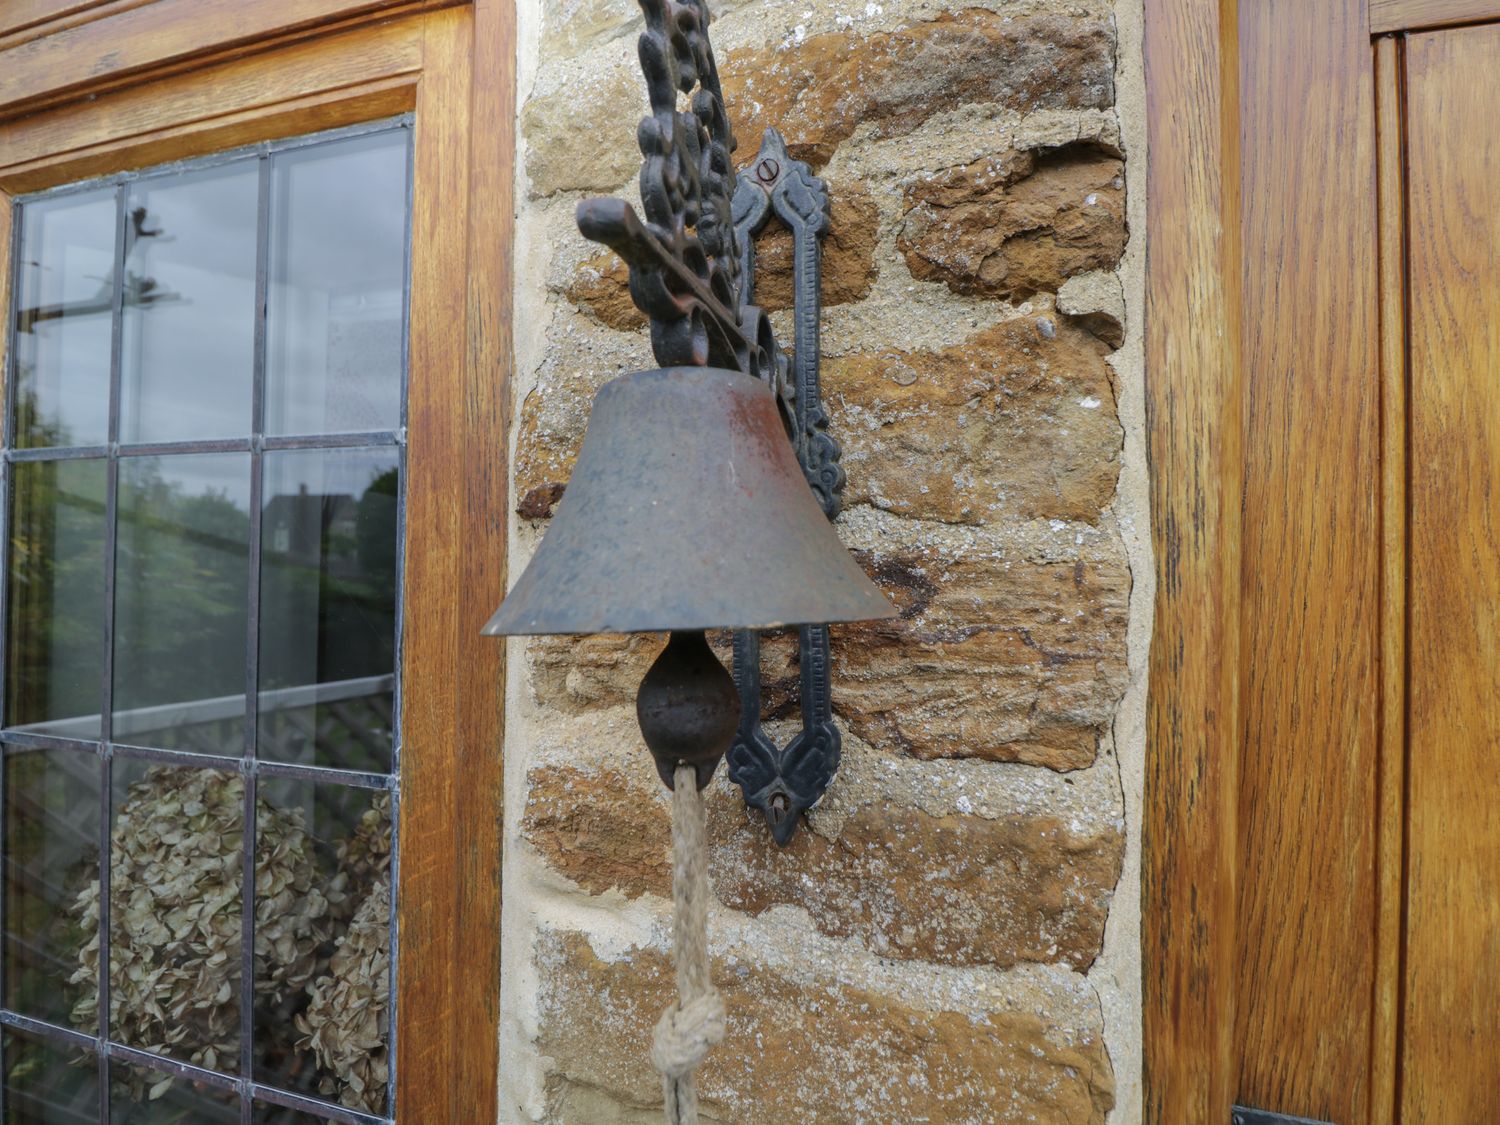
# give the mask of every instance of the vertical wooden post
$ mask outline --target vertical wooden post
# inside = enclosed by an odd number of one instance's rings
[[[1234,1091],[1234,974],[1239,746],[1240,497],[1243,483],[1240,304],[1237,2],[1214,4],[1193,0],[1146,0],[1146,58],[1150,148],[1148,172],[1147,357],[1148,448],[1158,589],[1150,672],[1143,867],[1144,1047],[1147,1120],[1162,1125],[1228,1122]]]

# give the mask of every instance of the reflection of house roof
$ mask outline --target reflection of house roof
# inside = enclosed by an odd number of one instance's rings
[[[351,535],[357,524],[359,503],[350,493],[310,494],[304,484],[296,494],[278,494],[264,504],[264,526],[272,536],[263,546],[263,554],[311,567],[321,566],[331,574],[350,575],[359,570],[353,543],[347,544],[344,550],[324,550],[334,545],[325,542],[328,532]],[[283,529],[288,533],[283,545],[277,539],[276,533]]]

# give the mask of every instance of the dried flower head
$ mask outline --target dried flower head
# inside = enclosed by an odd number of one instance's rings
[[[297,1016],[294,1024],[301,1035],[296,1047],[312,1051],[322,1072],[319,1091],[346,1106],[375,1113],[385,1111],[388,1068],[390,880],[384,873],[358,906],[329,963],[328,972],[308,986],[310,1002],[305,1012]]]
[[[113,1038],[144,1050],[170,1054],[212,1069],[233,1069],[239,1052],[239,996],[241,972],[243,781],[240,775],[205,769],[154,766],[127,790],[111,831],[110,944],[110,1018]],[[300,809],[277,810],[263,800],[257,801],[255,991],[279,1001],[304,987],[317,971],[319,948],[327,941],[329,904],[319,889],[313,846]],[[71,979],[85,989],[71,1014],[80,1027],[98,1025],[99,885],[97,879],[81,891],[72,908],[89,939],[78,953],[79,967]]]

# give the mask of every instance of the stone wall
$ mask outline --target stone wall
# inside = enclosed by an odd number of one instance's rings
[[[712,32],[743,161],[770,124],[831,184],[835,204],[825,260],[824,391],[850,479],[841,537],[902,610],[895,622],[835,629],[834,710],[846,733],[844,769],[789,849],[778,851],[721,774],[710,791],[715,979],[729,1006],[729,1036],[700,1072],[706,1119],[725,1122],[1125,1122],[1139,1119],[1138,819],[1150,578],[1145,507],[1140,328],[1144,153],[1136,0],[1010,0],[979,7],[957,0],[722,0]],[[668,803],[634,727],[632,694],[661,637],[513,641],[508,707],[502,1055],[506,1121],[655,1122],[660,1091],[648,1061],[649,1031],[671,994]],[[614,375],[654,364],[619,261],[576,235],[573,208],[587,194],[636,195],[635,124],[646,109],[633,43],[641,18],[630,0],[521,0],[521,179],[518,191],[517,391],[512,574],[518,573],[563,493],[594,391]],[[789,343],[790,237],[775,231],[760,244],[757,295]],[[796,710],[793,638],[766,641],[766,688],[782,737]]]

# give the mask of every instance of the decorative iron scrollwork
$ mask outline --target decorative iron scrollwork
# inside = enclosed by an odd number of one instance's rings
[[[644,218],[622,199],[590,199],[578,205],[577,219],[582,234],[615,250],[629,266],[631,299],[649,320],[656,362],[668,366],[713,366],[739,370],[766,381],[780,401],[796,454],[815,496],[829,520],[839,515],[845,476],[820,393],[821,245],[830,225],[828,188],[805,163],[792,159],[780,133],[768,129],[756,159],[736,177],[731,158],[736,147],[708,34],[709,13],[703,0],[639,0],[648,24],[638,43],[652,110],[637,130],[644,163],[639,177]],[[803,812],[821,799],[841,760],[841,738],[831,713],[829,630],[820,624],[799,629],[802,730],[782,750],[761,725],[760,637],[751,631],[735,634],[734,673],[741,700],[741,724],[727,757],[730,778],[742,788],[747,804],[762,811],[778,844],[789,844]],[[774,215],[792,232],[794,259],[794,354],[790,361],[778,344],[766,315],[754,303],[755,239]],[[688,96],[690,112],[679,110],[679,94]],[[791,576],[768,576],[768,581],[797,581]]]

